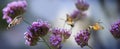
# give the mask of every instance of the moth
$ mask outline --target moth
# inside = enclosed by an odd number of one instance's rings
[[[23,17],[22,16],[18,16],[14,18],[9,24],[7,28],[9,29],[10,28],[20,23],[23,19]]]
[[[67,14],[66,15],[67,17],[65,22],[72,27],[74,26],[74,21],[72,17]]]
[[[88,29],[90,30],[91,29],[96,31],[101,30],[105,29],[104,28],[101,24],[100,26],[100,23],[96,22],[98,23],[96,23],[92,25],[90,25]]]

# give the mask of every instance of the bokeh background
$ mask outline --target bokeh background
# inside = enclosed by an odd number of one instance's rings
[[[100,24],[106,29],[98,31],[93,31],[91,37],[89,41],[89,45],[90,45],[95,49],[120,49],[120,40],[118,40],[114,39],[114,38],[109,31],[110,27],[111,24],[120,19],[120,0],[85,0],[90,6],[89,10],[85,12],[88,15],[86,19],[79,20],[75,25],[75,26],[72,31],[72,35],[63,46],[62,49],[89,49],[91,48],[87,47],[82,48],[75,43],[74,37],[78,31],[84,29],[89,26],[89,25],[93,23],[98,22],[99,18],[102,23]],[[27,21],[31,23],[34,21],[38,20],[36,19],[41,19],[47,21],[51,24],[52,27],[58,27],[62,28],[66,17],[67,12],[69,14],[76,10],[75,4],[76,0],[27,0],[28,4],[27,10],[25,14],[23,14],[24,18]],[[8,3],[13,1],[15,0],[0,0],[0,49],[47,49],[47,46],[43,43],[39,43],[35,46],[29,46],[24,44],[25,40],[24,38],[24,34],[27,30],[27,27],[30,26],[23,21],[19,24],[15,26],[8,30],[6,28],[8,24],[7,24],[5,20],[2,19],[2,10],[7,4]],[[69,29],[71,27],[66,24],[65,27]]]

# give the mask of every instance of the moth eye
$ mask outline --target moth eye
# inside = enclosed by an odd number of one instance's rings
[[[11,26],[12,26],[12,24],[8,25]]]

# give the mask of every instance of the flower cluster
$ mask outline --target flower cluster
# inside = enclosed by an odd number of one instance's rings
[[[88,10],[89,6],[90,5],[85,2],[86,1],[81,0],[77,0],[76,4],[75,2],[76,8],[79,10],[74,11],[71,15],[71,17],[75,18],[73,19],[79,18],[83,18],[81,17],[85,16],[87,15],[83,12],[87,10]]]
[[[25,44],[26,44],[30,46],[32,46],[36,45],[39,40],[39,37],[34,35],[33,37],[31,32],[25,32],[24,35],[25,35],[24,38],[26,39]]]
[[[77,35],[75,38],[76,43],[82,47],[83,49],[83,47],[88,45],[88,42],[90,34],[88,30],[81,30]],[[84,16],[85,16],[87,15],[83,12],[87,10],[88,10],[89,6],[90,5],[85,2],[86,1],[81,0],[77,0],[76,5],[75,3],[76,7],[80,13],[76,12],[73,13],[77,13],[73,15],[78,15],[76,17],[76,18],[80,18],[79,19],[83,17]],[[74,16],[74,17],[75,17],[76,16]]]
[[[59,48],[60,45],[62,41],[62,37],[59,35],[53,35],[53,33],[50,37],[50,43],[53,47],[58,48]]]
[[[120,37],[120,20],[115,23],[111,25],[111,27],[110,31],[114,38],[119,39]]]
[[[50,28],[50,25],[48,23],[41,20],[39,21],[31,23],[33,24],[27,29],[30,30],[25,33],[26,44],[32,46],[36,45],[39,40],[39,38],[45,36],[48,32]]]
[[[83,49],[83,47],[88,45],[88,42],[90,34],[88,31],[89,30],[82,30],[76,35],[75,40],[78,45],[80,45]]]
[[[26,10],[27,4],[25,0],[21,1],[16,1],[6,4],[8,5],[4,8],[3,8],[2,12],[3,10],[3,19],[6,19],[8,24],[9,23],[15,18],[15,17],[20,15],[24,13]]]
[[[71,33],[70,31],[66,29],[62,29],[63,33],[62,36],[63,34],[64,39],[68,39],[70,37]]]
[[[81,11],[77,10],[75,10],[74,12],[73,10],[73,14],[72,12],[70,16],[75,20],[78,20],[84,17],[85,16],[87,15]]]
[[[85,2],[86,1],[81,0],[77,0],[77,3],[75,4],[77,9],[81,11],[85,11],[88,10],[89,6],[90,5]]]
[[[50,37],[50,43],[53,47],[57,49],[61,49],[61,46],[62,42],[66,42],[64,41],[69,38],[71,34],[71,32],[69,30],[65,29],[56,28],[52,30],[52,35]]]

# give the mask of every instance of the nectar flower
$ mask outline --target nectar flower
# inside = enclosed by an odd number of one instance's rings
[[[54,47],[56,47],[60,46],[60,45],[62,41],[62,37],[60,35],[56,35],[52,34],[50,37],[50,41],[49,39],[51,45]]]
[[[56,35],[62,35],[61,28],[54,28],[52,31],[53,34]]]
[[[32,46],[36,45],[39,40],[39,38],[45,36],[48,32],[50,28],[50,25],[48,23],[41,20],[40,21],[34,22],[32,24],[28,29],[29,31],[25,33],[25,35],[26,43],[31,46]]]
[[[111,27],[110,31],[114,38],[119,39],[120,37],[120,20],[111,25]]]
[[[54,35],[58,35],[63,36],[64,39],[68,39],[70,37],[71,33],[69,30],[60,28],[55,28],[55,30],[54,28],[52,32]]]
[[[32,46],[36,45],[39,40],[39,37],[38,36],[34,36],[30,35],[33,33],[29,32],[24,33],[25,37],[24,38],[26,39],[25,44],[30,45],[28,46]]]
[[[84,17],[85,16],[87,15],[81,11],[77,10],[73,11],[73,12],[70,16],[74,19],[79,19]]]
[[[66,29],[62,29],[63,33],[63,35],[64,39],[68,39],[70,37],[71,33],[70,31]]]
[[[90,34],[88,31],[89,30],[81,30],[77,35],[75,38],[76,43],[82,47],[83,49],[83,47],[88,45],[88,42]]]
[[[25,0],[21,1],[14,1],[10,3],[9,2],[5,8],[3,8],[2,12],[3,10],[3,19],[6,19],[7,21],[7,23],[9,23],[16,17],[23,14],[26,10],[27,4]]]
[[[50,24],[49,24],[45,21],[40,20],[37,22],[33,22],[31,27],[29,29],[30,31],[40,36],[40,37],[45,36],[48,32],[50,28]]]
[[[77,0],[77,3],[75,4],[77,9],[81,11],[85,11],[88,10],[89,6],[90,5],[85,2],[86,1],[81,0]]]
[[[56,49],[61,49],[62,47],[62,43],[66,41],[64,40],[66,40],[70,37],[71,33],[69,30],[60,28],[54,28],[52,31],[52,35],[51,35],[49,40],[51,45]]]

